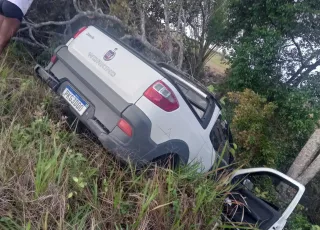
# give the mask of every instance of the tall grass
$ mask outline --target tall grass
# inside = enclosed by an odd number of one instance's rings
[[[72,132],[62,117],[59,99],[51,94],[44,85],[35,80],[29,67],[22,66],[21,61],[17,63],[8,59],[0,64],[0,187],[0,229],[140,229],[219,229],[220,218],[223,201],[231,188],[224,182],[228,175],[217,180],[212,180],[210,176],[197,173],[197,166],[188,166],[175,171],[163,169],[151,166],[142,170],[137,171],[133,165],[123,166],[116,161],[97,143],[83,136]]]

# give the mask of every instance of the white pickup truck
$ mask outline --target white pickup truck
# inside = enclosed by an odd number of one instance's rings
[[[129,160],[139,165],[148,162],[171,159],[175,162],[187,164],[197,162],[201,164],[204,171],[210,170],[219,157],[218,153],[222,144],[231,139],[227,123],[221,119],[221,107],[212,95],[202,86],[185,78],[183,73],[163,63],[153,63],[110,34],[93,26],[81,28],[67,44],[58,47],[48,66],[44,68],[39,65],[35,67],[36,75],[46,82],[53,91],[60,95],[69,103],[71,111],[96,135],[105,148],[123,160]],[[283,229],[287,219],[295,208],[304,192],[304,186],[275,170],[263,168],[239,170],[234,176],[244,175],[247,179],[256,175],[272,175],[277,178],[277,183],[282,182],[290,184],[297,192],[283,212],[275,205],[260,198],[244,185],[236,191],[242,194],[245,199],[243,207],[230,212],[234,204],[226,202],[228,211],[225,217],[232,220],[246,222],[254,224],[258,223],[261,229]],[[227,153],[223,157],[222,163],[227,166],[232,160],[232,156]]]

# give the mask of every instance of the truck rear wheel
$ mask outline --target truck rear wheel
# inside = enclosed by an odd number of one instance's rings
[[[178,167],[179,166],[180,160],[179,155],[177,154],[169,153],[171,154],[166,154],[161,156],[157,158],[152,161],[153,162],[157,165],[164,168],[174,169]]]

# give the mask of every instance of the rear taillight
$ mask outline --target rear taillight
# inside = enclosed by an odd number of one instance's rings
[[[179,108],[179,104],[177,99],[172,90],[163,82],[159,80],[152,85],[145,91],[144,96],[150,100],[152,102],[162,109],[168,112],[171,112]]]
[[[119,124],[117,124],[120,129],[127,135],[131,137],[132,135],[132,128],[130,124],[125,120],[121,118],[118,123]]]
[[[54,54],[51,58],[50,62],[53,64],[55,64],[57,60],[57,56],[55,55]]]
[[[73,36],[74,39],[80,35],[81,33],[87,29],[87,27],[83,27],[79,29],[77,33]]]

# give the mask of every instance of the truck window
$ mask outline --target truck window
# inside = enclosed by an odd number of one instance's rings
[[[210,134],[210,139],[214,148],[217,153],[221,154],[225,145],[225,144],[228,139],[228,133],[227,128],[224,121],[222,119],[221,115],[220,115],[217,120],[213,127],[213,128]],[[224,154],[224,158],[227,157],[228,153]]]
[[[158,63],[158,66],[162,68],[169,78],[174,81],[174,83],[179,90],[181,94],[183,94],[184,98],[195,117],[196,117],[203,128],[206,129],[208,126],[213,113],[217,105],[221,109],[219,105],[212,95],[202,86],[196,83],[191,81],[190,79],[186,78],[185,74],[178,70],[164,63]]]
[[[180,82],[177,82],[177,84],[180,89],[184,94],[196,112],[200,119],[201,118],[202,118],[208,106],[208,102],[207,99],[198,94],[191,89],[184,85]]]

